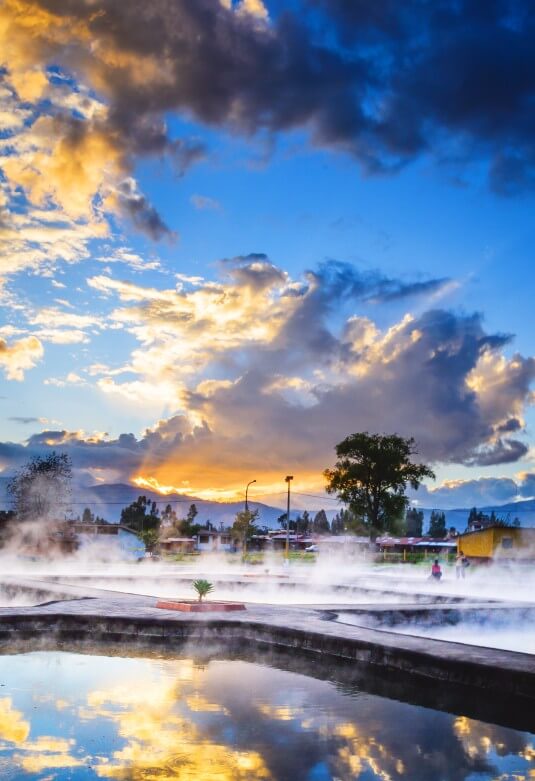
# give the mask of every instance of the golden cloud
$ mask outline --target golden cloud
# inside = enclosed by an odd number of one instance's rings
[[[19,745],[23,743],[27,739],[30,732],[30,723],[24,719],[23,713],[13,708],[13,706],[11,698],[0,698],[0,739]]]
[[[0,338],[0,366],[4,369],[7,379],[22,381],[26,370],[33,368],[39,360],[43,357],[44,351],[42,344],[35,336],[29,336],[18,340],[8,344],[6,340]]]

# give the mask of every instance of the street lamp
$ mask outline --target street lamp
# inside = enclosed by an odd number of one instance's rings
[[[245,498],[246,528],[245,529],[243,547],[243,558],[245,559],[246,554],[247,550],[247,536],[249,528],[248,501],[248,492],[249,486],[256,482],[256,478],[246,485]]]
[[[248,512],[248,489],[251,484],[256,483],[256,478],[248,483],[246,487],[245,498],[245,511]]]
[[[290,484],[293,479],[293,476],[289,475],[285,477],[285,481],[288,487],[287,498],[287,528],[285,553],[285,557],[288,562],[289,559],[289,535],[290,529],[289,525],[290,521]]]

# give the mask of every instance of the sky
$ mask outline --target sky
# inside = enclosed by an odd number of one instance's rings
[[[535,11],[529,0],[210,0],[4,0],[0,11],[0,467],[7,476],[31,458],[55,450],[69,453],[80,482],[131,482],[209,499],[236,499],[255,478],[250,495],[270,501],[285,490],[284,475],[293,473],[296,492],[323,494],[323,470],[335,463],[335,444],[358,430],[415,437],[419,458],[432,465],[437,477],[420,488],[416,499],[424,506],[451,507],[506,502],[535,496],[532,323],[535,162]]]

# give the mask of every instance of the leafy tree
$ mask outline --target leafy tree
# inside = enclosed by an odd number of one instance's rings
[[[470,511],[468,518],[468,529],[473,529],[486,528],[491,526],[506,527],[510,527],[510,523],[505,518],[497,516],[494,510],[491,511],[490,516],[482,511],[478,511],[476,507],[473,507]]]
[[[259,513],[258,509],[253,511],[247,510],[243,510],[237,513],[235,519],[234,523],[230,531],[232,539],[238,540],[241,546],[254,535],[258,534],[261,531],[255,523],[258,517]]]
[[[313,529],[314,533],[319,534],[330,534],[330,525],[325,512],[322,508],[321,510],[316,513],[313,522]]]
[[[334,494],[350,508],[355,515],[363,520],[365,526],[372,536],[391,527],[395,521],[402,517],[408,502],[405,492],[408,485],[416,490],[425,477],[434,478],[434,473],[426,464],[412,463],[411,456],[416,453],[414,438],[406,439],[396,435],[382,435],[364,432],[350,435],[336,446],[337,461],[333,469],[325,469],[328,493]]]
[[[435,539],[444,539],[446,536],[446,517],[444,512],[437,511],[433,510],[430,517],[430,521],[428,533],[429,536]]]
[[[408,537],[421,537],[423,533],[423,526],[424,516],[423,511],[413,508],[409,508],[406,513],[405,520],[405,531]]]
[[[277,522],[278,522],[282,529],[286,530],[287,524],[286,520],[287,518],[287,513],[283,513],[277,518]],[[296,532],[296,520],[292,520],[290,516],[289,530],[292,532]]]
[[[159,531],[155,528],[150,529],[146,529],[138,534],[139,537],[143,542],[147,551],[148,552],[152,552],[156,547],[159,541]]]
[[[146,496],[138,496],[140,497],[128,506],[122,509],[120,519],[120,523],[127,526],[133,530],[142,534],[150,530],[154,530],[159,531],[160,525],[160,520],[159,513],[156,502],[148,500]]]
[[[331,531],[332,535],[349,534],[361,535],[366,533],[366,528],[361,519],[357,516],[348,508],[341,508],[331,522]]]
[[[52,452],[44,457],[35,457],[19,470],[7,485],[7,492],[12,498],[14,511],[18,520],[57,520],[67,510],[70,499],[72,472],[71,460],[67,454]]]

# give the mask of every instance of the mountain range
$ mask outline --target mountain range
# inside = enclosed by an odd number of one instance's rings
[[[225,502],[209,501],[190,496],[175,494],[163,495],[128,484],[118,483],[76,487],[73,491],[72,502],[73,516],[82,515],[84,507],[89,507],[93,513],[111,522],[119,522],[122,508],[132,503],[141,495],[145,495],[150,501],[155,501],[161,510],[168,504],[172,505],[179,518],[185,516],[191,504],[195,504],[198,511],[197,522],[204,523],[209,520],[217,527],[221,524],[227,526],[232,524],[237,512],[244,509],[244,502]],[[493,505],[477,508],[488,514],[494,511],[499,518],[503,518],[511,522],[518,518],[522,526],[535,526],[535,498],[501,505]],[[278,507],[249,500],[249,509],[259,511],[259,524],[272,528],[279,528],[278,519],[285,511],[284,507]],[[444,510],[447,528],[453,527],[460,531],[466,529],[469,507]],[[0,477],[0,508],[9,509],[10,505],[6,490],[8,478]],[[432,508],[421,508],[424,513],[424,531],[428,528]],[[329,521],[337,514],[337,508],[325,509]],[[308,511],[313,516],[322,507],[319,499],[317,509]],[[291,517],[296,517],[300,511],[296,509],[291,512]]]

